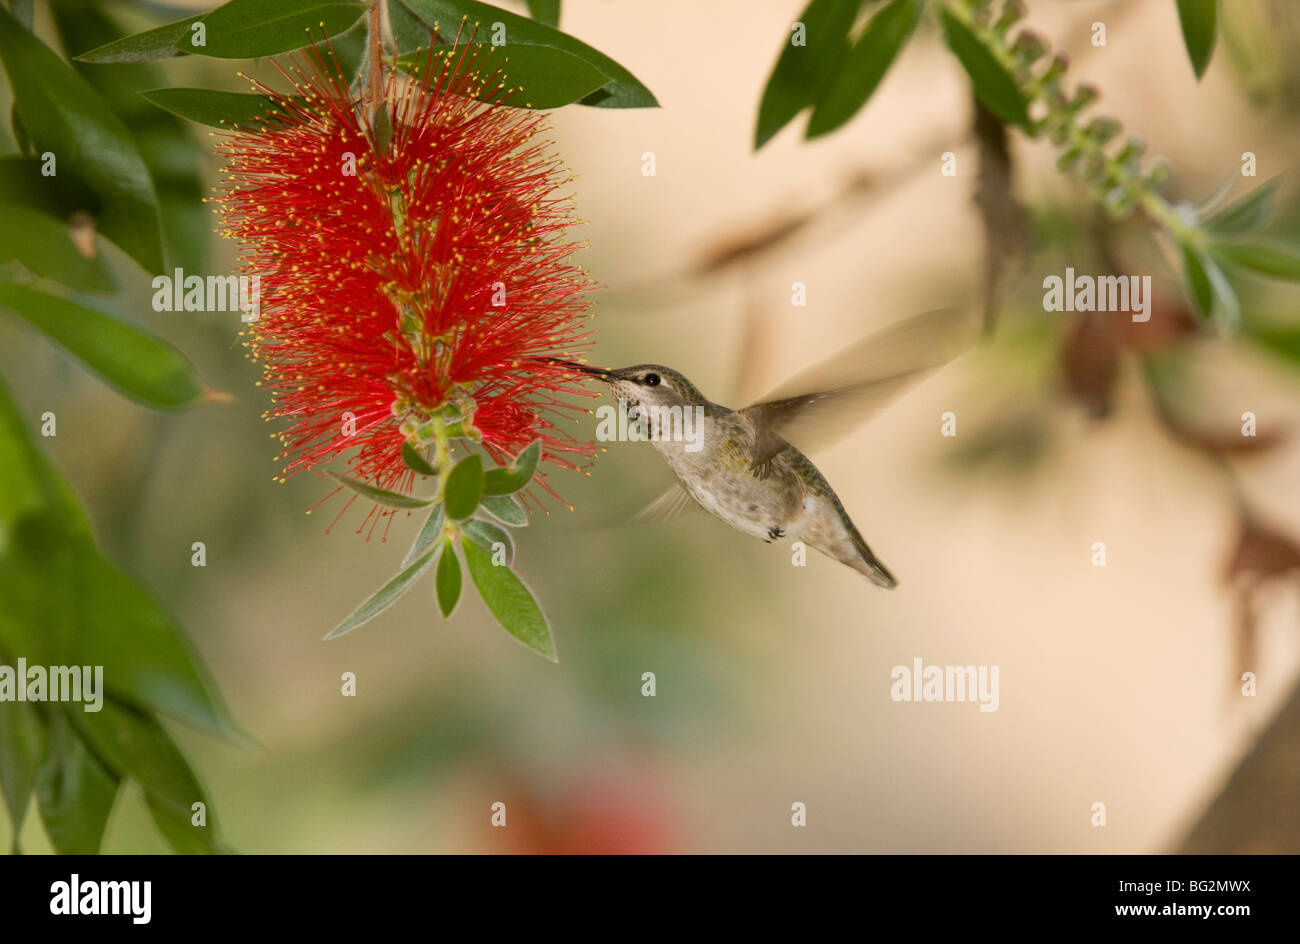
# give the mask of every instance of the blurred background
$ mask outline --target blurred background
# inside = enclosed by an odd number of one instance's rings
[[[174,342],[232,402],[157,415],[113,394],[24,326],[0,320],[0,368],[31,426],[45,409],[58,412],[59,436],[41,442],[81,496],[107,554],[146,584],[185,627],[251,746],[172,729],[209,793],[226,842],[242,852],[680,851],[685,852],[1115,852],[1300,851],[1300,830],[1274,813],[1300,794],[1300,718],[1294,703],[1300,645],[1300,445],[1300,363],[1249,336],[1190,335],[1181,278],[1139,222],[1098,231],[1096,212],[1077,182],[1055,171],[1051,144],[1011,134],[1007,158],[1022,237],[1001,281],[995,328],[976,348],[912,389],[816,461],[901,587],[887,594],[820,554],[793,568],[788,545],[765,546],[702,514],[656,524],[620,523],[670,482],[649,446],[615,443],[583,474],[551,479],[575,512],[556,507],[518,534],[519,569],[551,616],[561,660],[553,666],[509,640],[471,592],[450,622],[437,616],[429,581],[364,629],[326,644],[321,636],[394,571],[419,523],[399,518],[386,542],[355,535],[356,509],[326,536],[336,503],[304,515],[332,486],[308,474],[277,486],[257,367],[243,357],[237,314],[154,313],[146,277],[126,277],[118,311]],[[713,399],[737,407],[893,319],[941,305],[982,306],[990,263],[985,221],[975,200],[981,146],[969,82],[928,19],[864,110],[839,133],[808,143],[790,126],[756,155],[751,144],[759,96],[802,0],[566,0],[561,27],[625,64],[661,101],[658,111],[566,107],[553,116],[554,148],[573,170],[585,265],[597,282],[594,364],[664,363],[681,370]],[[1219,48],[1202,82],[1190,70],[1173,2],[1029,2],[1029,24],[1071,57],[1071,74],[1102,91],[1101,107],[1170,161],[1179,198],[1204,198],[1255,152],[1261,181],[1292,169],[1300,120],[1300,20],[1291,3],[1239,0],[1224,5]],[[1100,271],[1152,274],[1160,351],[1075,314],[1042,311],[1043,277]],[[891,669],[920,657],[926,664],[999,666],[1000,707],[891,701]],[[163,850],[136,787],[114,809],[103,851]],[[1297,289],[1243,275],[1236,281],[1247,325],[1295,318]],[[167,84],[245,89],[231,63],[188,57],[153,65]],[[191,233],[206,272],[236,271],[232,245],[202,236],[216,218],[193,217]],[[217,178],[208,130],[191,124],[179,168],[196,167],[203,193]],[[1300,237],[1295,181],[1286,181],[1273,234]],[[134,31],[175,16],[123,3],[119,20]],[[27,852],[50,849],[36,815],[21,836]],[[1258,416],[1259,438],[1242,444],[1241,414]],[[508,828],[489,826],[494,802],[507,804]],[[191,567],[192,542],[207,543],[207,567]],[[791,827],[793,803],[807,804],[807,827]],[[955,413],[957,436],[941,437],[941,414]],[[807,307],[791,305],[793,282],[807,285]],[[344,672],[356,673],[356,697],[340,694]],[[1242,696],[1242,672],[1256,674],[1257,695]],[[956,154],[956,176],[940,174],[943,153]],[[642,697],[644,672],[656,674],[656,697]],[[1093,23],[1106,23],[1106,46],[1092,46]],[[1105,542],[1106,566],[1094,566],[1094,542]]]

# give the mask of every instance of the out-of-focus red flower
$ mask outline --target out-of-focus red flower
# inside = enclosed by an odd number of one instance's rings
[[[499,463],[540,437],[545,461],[564,468],[593,451],[555,428],[564,411],[579,409],[563,396],[581,393],[566,374],[532,358],[572,358],[586,350],[589,278],[568,260],[577,246],[565,234],[575,221],[569,200],[556,192],[571,179],[536,137],[546,126],[545,115],[474,99],[498,79],[476,71],[470,44],[431,57],[418,78],[386,71],[380,85],[392,138],[376,105],[352,92],[331,54],[313,50],[280,70],[294,90],[285,96],[260,87],[286,114],[225,135],[218,149],[226,163],[217,201],[228,235],[240,243],[244,273],[260,276],[261,314],[245,336],[251,356],[264,364],[263,384],[273,394],[268,419],[289,421],[282,434],[284,475],[315,468],[350,453],[348,474],[390,490],[410,492],[414,476],[402,461],[401,447],[412,431],[448,404],[470,411],[484,449]]]

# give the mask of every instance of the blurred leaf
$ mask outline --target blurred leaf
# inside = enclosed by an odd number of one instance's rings
[[[149,61],[180,56],[184,53],[176,46],[179,42],[190,37],[192,24],[202,19],[201,15],[187,18],[154,29],[111,41],[74,57],[79,61],[94,64]]]
[[[851,119],[866,103],[914,30],[923,8],[921,0],[893,0],[888,5],[875,14],[861,36],[839,66],[827,89],[820,97],[809,120],[806,136],[810,140],[833,131]]]
[[[795,21],[804,24],[806,46],[793,45],[793,36],[788,36],[763,92],[755,130],[754,149],[758,150],[806,107],[819,101],[849,49],[849,36],[862,0],[812,0]]]
[[[467,18],[466,33],[477,24],[480,29],[490,30],[495,23],[503,24],[506,31],[506,49],[528,46],[546,47],[567,53],[596,68],[607,80],[598,90],[580,100],[580,104],[617,108],[657,107],[658,103],[651,92],[627,70],[612,59],[578,40],[546,25],[486,4],[464,0],[399,0],[403,5],[430,28],[439,28],[439,35],[451,43],[457,35],[463,18]]]
[[[194,122],[228,130],[237,126],[254,127],[271,117],[285,114],[284,110],[273,100],[263,95],[190,88],[161,88],[138,92],[145,100],[170,113]]]
[[[1248,193],[1238,200],[1224,208],[1203,223],[1204,227],[1217,235],[1240,235],[1255,231],[1262,227],[1272,213],[1275,195],[1282,181],[1282,176],[1276,176]]]
[[[1206,268],[1207,260],[1200,252],[1185,244],[1180,247],[1185,268],[1185,272],[1192,299],[1199,314],[1204,317],[1209,317],[1213,308],[1213,289]]]
[[[1216,25],[1218,9],[1218,0],[1177,0],[1177,8],[1184,41],[1198,81],[1202,77],[1207,68],[1211,58],[1216,38]]]
[[[481,502],[481,507],[506,524],[516,527],[523,527],[528,525],[528,517],[527,513],[516,497],[512,495],[505,496],[485,496]]]
[[[0,214],[6,223],[0,230],[0,262],[15,258],[35,274],[83,291],[110,292],[115,290],[116,284],[108,267],[99,254],[87,260],[72,241],[68,224],[38,211],[23,207],[0,204]]]
[[[22,118],[39,151],[54,153],[59,163],[58,174],[73,173],[100,196],[103,207],[98,223],[98,229],[149,271],[159,271],[163,264],[158,204],[149,172],[127,129],[91,85],[42,42],[20,25],[0,6],[0,52]]]
[[[3,154],[0,158],[0,202],[42,211],[61,219],[66,219],[77,211],[84,211],[95,217],[99,216],[100,204],[98,197],[80,181],[70,174],[46,177],[41,175],[42,159]]]
[[[449,617],[453,611],[460,597],[462,584],[462,577],[460,565],[456,555],[454,545],[449,542],[444,545],[436,571],[436,594],[439,607],[444,618]]]
[[[432,564],[435,547],[424,554],[400,572],[359,606],[323,638],[328,640],[350,632],[371,620],[396,602]]]
[[[60,706],[50,712],[48,755],[38,774],[36,793],[43,825],[56,852],[63,854],[98,854],[106,825],[117,795],[119,780],[83,744],[67,719],[68,710]]]
[[[444,504],[446,516],[451,520],[457,521],[470,517],[477,508],[483,494],[484,480],[481,456],[474,454],[466,457],[456,464],[448,475],[444,495]]]
[[[375,502],[390,507],[408,509],[422,508],[433,504],[434,499],[419,498],[384,489],[335,473],[329,473],[340,483],[358,494]]]
[[[609,79],[599,69],[580,58],[563,50],[542,46],[510,45],[503,47],[504,56],[492,53],[495,47],[485,41],[470,44],[476,68],[486,77],[501,71],[504,88],[492,82],[476,95],[480,100],[535,109],[557,108],[580,100],[605,85]],[[418,75],[428,62],[436,76],[442,70],[445,56],[460,57],[467,44],[443,48],[431,57],[425,48],[397,58],[397,66]]]
[[[1292,281],[1300,281],[1300,255],[1288,248],[1267,246],[1256,244],[1226,243],[1216,243],[1211,248],[1212,253],[1233,263],[1264,275]]]
[[[490,552],[471,542],[463,542],[462,547],[473,582],[491,613],[506,630],[523,644],[553,662],[558,661],[552,636],[544,615],[530,591],[508,566],[494,566]]]
[[[46,751],[46,731],[37,710],[30,702],[0,702],[0,791],[3,795],[12,828],[13,845],[16,849],[30,798]],[[13,657],[4,653],[3,660],[12,665]],[[17,684],[27,684],[25,678]]]
[[[540,457],[541,443],[538,439],[524,449],[509,466],[490,469],[485,472],[484,495],[493,496],[511,494],[525,487],[531,481]]]
[[[438,475],[437,471],[420,453],[411,443],[403,441],[401,452],[403,460],[407,467],[419,474],[432,477]]]
[[[193,403],[201,393],[191,365],[171,346],[133,326],[98,311],[19,285],[0,282],[0,305],[13,310],[111,384],[127,395],[155,408],[179,408]]]
[[[130,777],[141,784],[157,825],[176,852],[214,852],[215,815],[202,788],[186,760],[166,730],[156,720],[133,708],[107,698],[98,712],[71,710],[69,716],[73,727],[97,756],[121,778]],[[207,807],[207,826],[191,826],[192,803],[201,802]]]
[[[1015,79],[969,26],[946,5],[940,5],[939,9],[947,43],[962,65],[971,80],[975,93],[988,109],[1003,121],[1028,130],[1031,124],[1025,100]]]
[[[444,516],[441,504],[434,506],[417,535],[400,566],[405,567],[415,561],[430,548],[434,546],[441,536],[444,523]]]
[[[526,0],[530,16],[535,20],[551,27],[558,27],[561,9],[561,0]]]
[[[1251,339],[1291,362],[1293,366],[1300,367],[1300,325],[1283,325],[1247,323],[1244,333]]]
[[[257,58],[294,50],[313,44],[323,36],[339,36],[351,27],[367,9],[367,4],[350,0],[276,0],[275,4],[261,0],[232,0],[202,17],[206,30],[206,45],[192,45],[192,36],[186,36],[177,41],[176,46],[183,51],[214,58],[231,59]]]
[[[462,526],[462,530],[465,536],[491,552],[495,543],[501,543],[505,549],[507,564],[512,564],[515,552],[513,542],[508,531],[491,522],[476,518],[465,522]]]

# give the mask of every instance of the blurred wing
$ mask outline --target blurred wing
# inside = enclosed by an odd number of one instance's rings
[[[806,452],[824,448],[865,422],[873,413],[917,379],[955,357],[967,345],[973,322],[962,310],[947,308],[910,317],[870,336],[815,367],[801,373],[763,400],[740,411],[754,421],[757,430],[753,462],[758,468],[789,443]]]
[[[631,518],[635,522],[658,521],[673,518],[693,510],[702,510],[698,504],[680,484],[675,482],[670,488]]]

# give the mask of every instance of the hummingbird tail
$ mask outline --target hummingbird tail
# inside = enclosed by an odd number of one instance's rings
[[[857,554],[847,559],[841,558],[841,561],[865,576],[874,584],[886,589],[894,589],[897,585],[897,580],[884,565],[873,553],[853,524],[845,514],[845,520]]]

